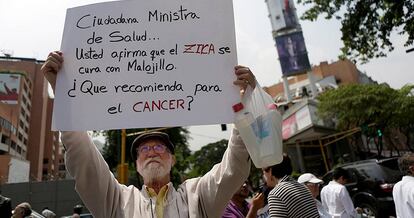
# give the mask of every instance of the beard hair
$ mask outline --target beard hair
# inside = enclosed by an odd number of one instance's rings
[[[144,180],[150,183],[158,181],[169,174],[172,166],[171,159],[163,163],[160,158],[156,157],[154,158],[148,159],[143,163],[141,167],[138,167],[138,171],[140,175],[144,178]],[[149,162],[155,160],[159,162],[155,162],[149,163]]]

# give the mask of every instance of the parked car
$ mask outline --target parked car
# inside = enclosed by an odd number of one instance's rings
[[[365,216],[379,218],[384,217],[395,216],[395,207],[392,194],[393,185],[402,179],[402,174],[398,167],[398,158],[389,158],[380,160],[373,159],[354,162],[345,164],[340,166],[348,171],[351,177],[347,184],[345,185],[353,201],[354,206],[362,208]],[[325,184],[332,180],[332,170],[323,176]]]

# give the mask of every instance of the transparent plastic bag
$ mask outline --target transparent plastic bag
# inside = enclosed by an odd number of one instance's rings
[[[261,168],[271,166],[280,163],[283,158],[282,126],[282,117],[278,111],[277,111],[271,96],[262,89],[257,82],[255,89],[246,92],[242,99],[242,103],[235,107],[234,108],[236,113],[235,124],[236,128],[238,129],[243,140],[246,145],[247,149],[254,164],[257,168]]]

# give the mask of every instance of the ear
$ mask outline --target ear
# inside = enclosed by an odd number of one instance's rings
[[[414,164],[412,165],[410,165],[409,168],[408,168],[411,173],[411,175],[414,175]]]
[[[173,167],[174,166],[176,162],[176,158],[175,155],[172,155],[172,162],[171,166]]]

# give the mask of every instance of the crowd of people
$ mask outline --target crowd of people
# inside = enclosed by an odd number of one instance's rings
[[[171,170],[176,162],[174,153],[175,146],[170,139],[168,134],[161,132],[147,132],[139,135],[133,142],[131,148],[131,156],[135,163],[137,172],[143,177],[144,185],[140,188],[122,185],[116,180],[102,156],[94,144],[92,138],[85,132],[62,132],[61,137],[66,150],[66,166],[69,173],[75,180],[75,188],[86,206],[94,217],[210,217],[287,217],[291,218],[336,217],[355,217],[361,212],[361,208],[355,208],[347,190],[345,186],[349,178],[347,171],[341,168],[335,168],[333,178],[320,192],[320,201],[318,200],[319,190],[322,180],[309,173],[303,174],[296,180],[291,177],[292,171],[291,159],[287,155],[283,156],[282,162],[262,169],[265,186],[261,191],[253,196],[250,203],[245,200],[249,197],[251,188],[248,179],[251,166],[251,161],[245,145],[239,134],[238,130],[234,128],[227,148],[220,163],[216,164],[210,171],[201,177],[189,179],[176,187],[171,183]],[[402,181],[394,187],[394,196],[398,217],[414,217],[414,211],[414,178],[414,159],[412,154],[401,158],[400,165],[407,172]],[[63,60],[63,53],[58,51],[50,53],[41,70],[51,85],[55,89],[56,76],[62,66]],[[255,88],[256,84],[255,77],[248,67],[236,66],[234,70],[235,80],[233,84],[239,87],[242,96],[248,87]],[[13,217],[26,217],[30,215],[31,209],[29,203],[21,203],[14,210]],[[100,178],[92,180],[88,178]]]

